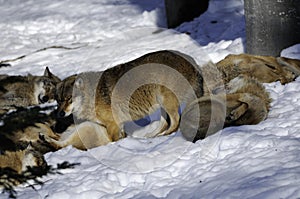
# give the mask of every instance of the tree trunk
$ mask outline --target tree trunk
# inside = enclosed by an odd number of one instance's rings
[[[184,22],[193,20],[193,18],[197,17],[201,14],[207,10],[209,0],[165,0],[165,6],[167,18],[168,28],[173,28],[178,26],[182,23]]]
[[[252,54],[279,56],[281,51],[285,48],[295,44],[300,43],[300,0],[244,0],[245,6],[246,30],[246,52]]]

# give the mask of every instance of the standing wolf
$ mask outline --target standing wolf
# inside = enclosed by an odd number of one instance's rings
[[[61,116],[67,116],[72,113],[77,119],[97,123],[106,129],[108,137],[111,141],[115,141],[125,136],[123,129],[123,124],[128,121],[134,121],[142,118],[154,112],[160,107],[165,111],[168,117],[169,124],[164,126],[152,135],[154,136],[170,134],[178,129],[180,117],[178,111],[180,104],[189,102],[203,95],[203,81],[202,76],[193,60],[185,55],[172,51],[157,51],[143,56],[134,60],[114,67],[101,72],[88,72],[68,77],[58,84],[56,97],[58,104],[58,114]]]
[[[60,79],[51,73],[47,66],[45,70],[43,76],[34,76],[30,75],[26,76],[16,76],[0,75],[0,114],[5,112],[16,107],[25,107],[39,104],[54,100],[55,88],[57,83],[60,82]]]

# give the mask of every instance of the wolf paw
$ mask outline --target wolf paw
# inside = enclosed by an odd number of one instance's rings
[[[245,114],[248,109],[248,105],[245,103],[244,103],[232,111],[230,113],[226,118],[228,121],[234,121],[238,120],[241,116]]]

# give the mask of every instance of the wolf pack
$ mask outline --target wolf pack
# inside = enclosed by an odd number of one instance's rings
[[[159,136],[167,136],[180,130],[182,136],[188,141],[195,142],[215,133],[222,129],[230,126],[247,125],[255,125],[267,118],[271,100],[263,84],[278,81],[285,84],[295,80],[300,74],[300,60],[282,57],[260,56],[247,54],[229,55],[217,63],[210,62],[200,66],[192,57],[177,51],[163,50],[146,54],[138,58],[102,71],[90,71],[72,75],[62,80],[54,75],[47,66],[42,76],[11,76],[4,74],[0,75],[0,115],[1,119],[0,132],[0,168],[10,168],[20,175],[31,167],[44,168],[47,164],[43,156],[46,152],[58,150],[69,145],[81,150],[86,150],[120,140],[131,134],[126,131],[125,124],[129,122],[136,122],[160,110],[157,128],[145,135],[143,139],[149,139]],[[14,185],[20,183],[16,181]]]

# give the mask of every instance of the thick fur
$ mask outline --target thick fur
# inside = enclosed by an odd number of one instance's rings
[[[252,77],[256,79],[262,83],[268,83],[272,82],[279,81],[283,84],[290,82],[294,80],[296,76],[294,73],[295,67],[299,74],[299,61],[294,60],[286,58],[277,58],[270,56],[262,56],[246,54],[242,54],[236,55],[231,54],[227,56],[227,57],[216,64],[219,70],[223,75],[224,82],[227,83],[236,77],[240,75],[246,75]],[[281,64],[285,62],[287,64]],[[280,62],[277,60],[281,60]],[[297,65],[297,67],[294,66]]]
[[[34,76],[30,75],[26,76],[16,76],[0,75],[0,114],[9,111],[7,110],[15,109],[15,107],[24,107],[36,105],[50,101],[54,101],[55,90],[56,84],[61,80],[51,73],[48,68],[46,68],[43,76]]]
[[[283,57],[277,57],[276,59],[278,63],[284,67],[286,69],[292,72],[298,77],[300,74],[300,60],[296,59],[294,59]]]
[[[36,123],[23,129],[20,129],[11,133],[5,135],[7,139],[11,140],[16,146],[17,149],[23,147],[23,145],[27,145],[29,142],[30,144],[34,150],[39,151],[40,153],[44,154],[50,151],[54,151],[56,148],[53,147],[53,146],[41,139],[41,136],[46,136],[53,139],[58,139],[60,136],[56,133],[50,128],[51,124],[47,123]]]
[[[226,85],[227,95],[241,93],[249,93],[254,95],[258,97],[262,100],[264,104],[263,104],[266,109],[269,110],[271,100],[269,94],[265,89],[265,88],[260,82],[255,79],[245,75],[240,75],[232,80]]]
[[[55,150],[55,148],[50,145],[46,142],[39,136],[43,135],[56,139],[60,138],[59,134],[62,130],[66,129],[71,123],[71,121],[65,122],[63,123],[55,119],[55,113],[49,113],[49,111],[53,110],[53,107],[41,107],[37,106],[30,108],[17,108],[17,110],[6,114],[0,117],[2,125],[0,127],[0,151],[16,151],[24,149],[30,144],[34,150],[38,151],[43,154],[47,152]]]
[[[204,82],[204,95],[218,94],[226,92],[225,91],[225,82],[223,78],[223,75],[222,71],[220,71],[216,65],[211,62],[210,62],[202,66],[201,67],[201,73],[203,74]]]
[[[256,124],[266,119],[271,101],[268,94],[261,83],[254,79],[243,75],[235,78],[228,83],[227,88],[227,94],[210,95],[202,97],[189,104],[182,114],[182,118],[180,126],[183,135],[186,139],[194,142],[216,132],[224,127],[231,126]]]
[[[124,137],[123,128],[123,124],[128,121],[132,121],[140,119],[152,113],[160,107],[164,109],[170,119],[169,127],[158,130],[154,136],[170,134],[178,129],[180,117],[178,111],[178,109],[181,103],[188,103],[197,98],[203,96],[203,81],[202,76],[191,58],[173,51],[157,51],[159,52],[150,53],[127,63],[119,65],[101,72],[89,72],[69,77],[62,81],[57,87],[57,93],[58,111],[60,116],[68,115],[72,113],[77,119],[92,122],[104,126],[109,140],[114,141]],[[179,82],[181,77],[186,80],[186,84]]]
[[[27,148],[23,150],[13,151],[6,151],[2,154],[0,156],[0,168],[9,168],[14,170],[18,173],[21,173],[26,171],[28,166],[29,167],[46,167],[47,164],[41,152],[35,150],[30,146],[27,147]]]

